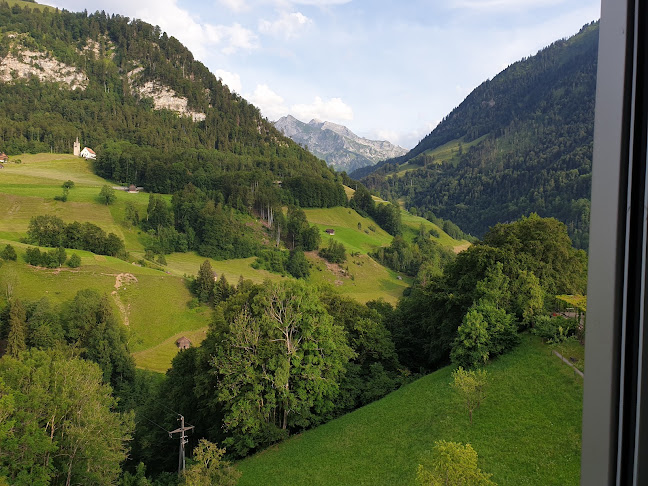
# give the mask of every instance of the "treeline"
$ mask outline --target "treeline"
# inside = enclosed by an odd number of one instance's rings
[[[125,256],[125,246],[123,241],[113,233],[106,234],[104,230],[92,223],[86,222],[82,223],[76,222],[66,224],[60,217],[49,215],[39,215],[31,218],[27,233],[27,241],[42,246],[58,248],[69,248],[89,251],[98,254],[112,256]]]
[[[94,168],[97,174],[107,179],[144,186],[148,191],[160,193],[175,193],[190,184],[204,191],[220,193],[225,202],[240,210],[245,210],[267,199],[280,200],[285,204],[293,204],[303,207],[333,207],[347,204],[347,198],[337,176],[323,162],[302,157],[290,159],[264,156],[243,156],[232,153],[201,148],[175,148],[161,153],[156,147],[141,146],[125,141],[104,143],[97,148],[98,158]]]
[[[401,363],[413,370],[431,370],[452,361],[465,366],[475,366],[510,349],[517,341],[518,332],[530,327],[536,318],[555,310],[555,295],[584,293],[586,287],[587,258],[584,251],[573,248],[565,225],[554,219],[532,215],[515,223],[499,224],[489,230],[484,239],[458,254],[456,258],[445,266],[443,273],[415,286],[408,297],[401,298],[388,327],[392,332]]]
[[[162,197],[154,194],[150,195],[146,219],[141,218],[133,211],[129,212],[130,221],[135,224],[137,220],[144,229],[151,230],[156,238],[151,247],[156,253],[195,250],[202,256],[220,259],[243,258],[260,254],[265,248],[278,246],[282,240],[289,248],[308,251],[317,249],[321,239],[318,227],[309,225],[303,209],[290,205],[284,216],[281,200],[277,196],[276,190],[271,186],[266,186],[267,191],[262,190],[261,186],[256,186],[251,193],[259,214],[266,222],[271,240],[263,244],[266,233],[246,215],[224,203],[222,194],[214,191],[206,192],[190,184],[181,191],[176,192],[171,199],[171,208]]]
[[[414,149],[403,158],[387,161],[371,173],[356,173],[368,187],[387,199],[404,198],[407,208],[415,208],[429,220],[432,214],[452,221],[469,233],[480,236],[496,223],[513,221],[532,212],[557,218],[566,224],[570,235],[577,247],[588,248],[592,148],[598,41],[598,23],[585,26],[575,37],[556,42],[537,54],[514,64],[477,88],[455,109]],[[425,153],[451,141],[463,143],[479,141],[467,150],[459,149],[453,160],[440,163]],[[398,176],[402,164],[414,162],[420,166]]]

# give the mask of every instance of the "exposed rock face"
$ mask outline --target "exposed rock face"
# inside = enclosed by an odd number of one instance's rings
[[[27,48],[20,43],[20,36],[15,34],[8,34],[14,38],[9,53],[0,62],[0,81],[9,83],[17,79],[24,79],[34,76],[44,82],[57,82],[71,89],[79,88],[83,90],[87,87],[88,79],[86,75],[75,67],[62,63],[46,52],[35,51]]]
[[[312,120],[307,124],[289,115],[274,122],[275,127],[299,144],[304,145],[315,155],[323,159],[331,166],[337,170],[351,172],[359,168],[375,164],[380,161],[406,154],[407,150],[386,141],[373,141],[358,136],[351,132],[347,127],[329,122],[317,120]]]
[[[193,121],[201,121],[206,118],[206,114],[188,109],[188,99],[179,95],[172,89],[158,82],[148,81],[142,84],[137,81],[138,76],[143,69],[139,67],[128,73],[127,76],[132,89],[144,98],[152,98],[154,104],[154,108],[158,110],[163,109],[167,109],[175,112],[182,116],[190,116]]]

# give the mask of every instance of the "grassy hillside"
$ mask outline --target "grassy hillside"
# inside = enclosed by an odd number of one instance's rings
[[[41,10],[46,9],[51,9],[54,7],[33,2],[29,2],[21,0],[5,0],[11,7],[16,5],[22,8],[27,7],[33,9]]]
[[[444,368],[394,392],[381,400],[242,461],[238,465],[243,474],[240,485],[281,485],[298,484],[321,485],[371,485],[413,484],[417,466],[425,452],[431,449],[436,439],[470,443],[479,454],[479,467],[493,474],[493,480],[499,485],[547,485],[566,486],[578,484],[581,440],[582,380],[571,369],[550,353],[550,349],[531,336],[524,336],[523,344],[511,353],[489,365],[490,382],[485,400],[474,416],[474,425],[470,425],[468,415],[450,388],[451,368]]]
[[[77,269],[41,269],[26,265],[21,257],[28,245],[20,242],[26,235],[30,219],[35,215],[50,214],[58,216],[66,222],[89,221],[123,238],[133,261],[143,258],[148,235],[139,229],[123,223],[127,202],[133,203],[141,216],[145,215],[149,196],[145,193],[132,194],[116,190],[116,202],[108,207],[100,203],[98,196],[101,186],[109,182],[93,174],[91,163],[72,155],[60,154],[25,154],[10,158],[22,160],[20,164],[9,162],[0,171],[0,245],[11,243],[18,251],[20,261],[3,265],[3,273],[13,275],[16,280],[16,295],[27,300],[36,300],[45,296],[58,303],[71,299],[81,289],[92,288],[112,296],[114,307],[129,330],[129,345],[139,367],[165,372],[177,350],[174,340],[183,335],[198,343],[210,319],[210,312],[205,306],[190,310],[187,304],[193,297],[186,287],[184,277],[196,274],[205,258],[193,253],[175,253],[166,256],[167,266],[155,268],[146,268],[114,258],[73,250],[82,257],[82,266]],[[333,208],[322,210],[307,210],[308,219],[322,228],[332,227],[336,229],[336,235],[347,247],[349,253],[358,252],[358,256],[350,259],[344,269],[327,265],[314,254],[310,258],[315,264],[311,279],[315,284],[329,283],[342,293],[363,302],[381,297],[394,304],[407,286],[407,280],[399,280],[394,272],[387,270],[365,255],[378,246],[388,245],[392,237],[376,226],[376,231],[368,231],[371,221],[346,208]],[[253,258],[222,261],[210,260],[214,271],[235,284],[240,276],[258,283],[267,279],[279,280],[285,277],[251,267]],[[54,197],[62,193],[62,183],[70,179],[76,184],[69,192],[67,202],[54,201]],[[128,273],[134,277],[122,277],[123,284],[116,288],[117,277]],[[364,230],[357,230],[358,221]]]
[[[118,259],[76,250],[67,250],[81,255],[82,265],[77,269],[47,269],[28,266],[21,260],[27,245],[19,241],[25,237],[31,217],[42,214],[54,214],[67,222],[78,221],[90,221],[124,239],[127,251],[136,259],[143,257],[146,236],[138,229],[123,224],[126,202],[133,202],[141,215],[145,215],[149,195],[144,193],[132,194],[116,190],[117,201],[107,207],[99,202],[98,197],[101,186],[109,182],[93,174],[91,163],[72,155],[60,154],[25,154],[11,159],[20,159],[22,163],[7,163],[0,172],[0,245],[13,244],[20,255],[17,263],[6,262],[2,273],[16,280],[16,295],[27,300],[36,300],[45,295],[56,304],[71,299],[80,289],[91,288],[111,295],[115,310],[129,330],[129,345],[134,354],[138,366],[162,372],[166,370],[177,350],[174,340],[185,334],[196,343],[210,319],[210,311],[204,307],[189,310],[187,303],[193,298],[185,284],[184,276],[195,274],[205,258],[192,253],[168,255],[168,265],[158,269],[141,267]],[[282,277],[262,270],[254,270],[250,265],[253,258],[222,262],[210,261],[217,274],[224,273],[230,282],[235,283],[241,275],[256,282]],[[73,180],[76,186],[69,191],[68,202],[54,201],[54,196],[62,194],[62,182]],[[123,284],[116,288],[117,275],[133,275],[123,279]]]
[[[413,215],[403,208],[400,212],[403,226],[403,237],[411,242],[419,230],[421,224],[428,230],[433,229],[440,235],[430,237],[440,244],[455,249],[464,249],[470,243],[465,240],[457,240],[452,238],[440,227],[424,218]],[[307,209],[308,220],[322,227],[329,227],[337,230],[336,225],[344,226],[348,229],[357,229],[357,221],[362,222],[362,232],[371,225],[377,226],[373,221],[367,218],[363,218],[353,210],[347,209],[348,216],[339,207],[332,210],[313,210],[312,214]],[[392,237],[378,227],[378,232],[367,241],[367,245],[375,245],[369,250],[373,250],[377,246],[385,246],[390,244]],[[346,232],[340,235],[342,241],[349,248],[357,243],[358,235],[354,233],[352,238]],[[353,188],[345,186],[345,191],[348,198],[352,197],[355,192]],[[389,202],[373,195],[375,203],[385,203]],[[355,221],[355,216],[360,219]],[[386,234],[385,238],[380,237]]]
[[[306,209],[305,212],[309,222],[318,226],[323,231],[328,228],[335,229],[334,238],[343,243],[346,247],[348,252],[359,252],[365,254],[381,246],[389,246],[393,237],[387,233],[370,219],[362,217],[354,210],[350,208],[337,207],[322,209]],[[322,232],[322,244],[325,245],[329,236]]]

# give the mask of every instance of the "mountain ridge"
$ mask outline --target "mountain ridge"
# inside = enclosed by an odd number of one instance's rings
[[[500,222],[512,221],[534,212],[542,216],[556,217],[567,224],[570,235],[578,247],[587,249],[596,72],[598,45],[598,21],[585,25],[575,36],[557,41],[533,55],[511,65],[492,79],[484,82],[469,94],[462,103],[448,114],[436,128],[405,156],[387,160],[374,167],[357,170],[351,174],[384,198],[399,199],[409,208],[413,207],[430,219],[430,213],[452,221],[471,234],[481,237],[490,226]]]
[[[406,150],[387,141],[377,141],[358,136],[345,126],[328,121],[313,119],[306,124],[291,115],[287,115],[274,122],[274,126],[297,143],[305,146],[315,155],[324,160],[332,167],[337,170],[350,172],[359,168],[371,165],[385,159],[404,154]]]

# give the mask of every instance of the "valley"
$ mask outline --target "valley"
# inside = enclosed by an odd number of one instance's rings
[[[74,12],[20,0],[0,1],[0,484],[160,486],[307,484],[373,484],[576,485],[579,480],[584,358],[593,109],[598,21],[518,62],[481,84],[437,124],[431,122],[421,99],[418,117],[429,130],[410,151],[391,143],[359,137],[339,122],[363,117],[341,98],[314,95],[312,104],[290,102],[264,84],[243,88],[243,77],[221,68],[212,70],[200,60],[283,55],[285,63],[303,63],[281,48],[260,48],[274,36],[289,44],[300,35],[319,35],[312,19],[297,11],[275,22],[255,18],[257,33],[234,26],[200,24],[198,15],[179,17],[210,38],[194,52],[159,26],[105,10]],[[389,69],[402,80],[375,98],[376,127],[363,131],[410,141],[420,133],[389,130],[395,101],[423,72],[413,75]],[[372,82],[353,80],[348,71],[335,72],[341,84],[362,85],[368,96],[383,78],[371,66]],[[356,2],[334,2],[329,11],[356,7]],[[322,20],[307,1],[303,10]],[[230,15],[248,15],[224,4]],[[282,113],[289,109],[310,123]]]
[[[167,264],[163,266],[147,261],[147,266],[141,266],[148,240],[147,234],[124,221],[126,203],[132,203],[141,214],[145,214],[149,195],[142,192],[134,194],[116,190],[116,202],[108,207],[98,200],[99,189],[108,182],[93,174],[91,163],[71,155],[55,154],[24,154],[14,157],[22,162],[5,164],[0,175],[0,245],[13,244],[21,256],[30,245],[20,242],[26,235],[30,218],[36,215],[48,214],[60,216],[66,222],[89,221],[123,239],[130,257],[128,261],[78,250],[82,265],[76,269],[50,269],[29,267],[22,262],[7,262],[2,270],[17,277],[16,295],[26,300],[42,294],[57,303],[70,299],[81,289],[88,288],[111,294],[115,289],[115,278],[122,274],[133,275],[138,281],[119,288],[114,302],[121,319],[128,322],[129,346],[139,367],[165,373],[178,350],[174,340],[187,333],[202,338],[210,318],[207,309],[186,307],[192,298],[184,278],[195,275],[205,258],[193,253],[172,253],[166,256]],[[310,281],[317,285],[331,285],[341,293],[362,302],[379,299],[395,304],[412,280],[408,277],[399,279],[396,273],[380,265],[367,256],[368,252],[389,244],[393,237],[350,208],[306,209],[308,221],[320,228],[324,240],[328,237],[323,231],[328,228],[336,229],[335,239],[343,243],[349,253],[356,253],[340,271],[336,265],[331,267],[314,253],[307,256],[314,267]],[[251,267],[255,257],[215,261],[209,259],[218,276],[224,275],[230,283],[236,283],[241,276],[256,283],[282,280],[282,275]],[[414,233],[423,222],[431,228],[436,226],[424,220],[404,213],[405,230]],[[66,202],[55,201],[54,196],[60,195],[62,184],[69,179],[75,183]],[[452,247],[462,245],[439,229],[438,243]]]

